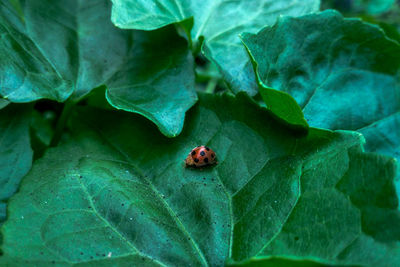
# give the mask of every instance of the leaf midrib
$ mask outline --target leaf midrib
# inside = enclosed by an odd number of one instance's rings
[[[175,222],[178,227],[191,243],[194,249],[198,254],[201,261],[205,266],[209,266],[209,265],[202,251],[194,239],[190,234],[190,233],[185,227],[177,215],[161,195],[160,193],[149,179],[148,180],[141,170],[132,162],[131,158],[122,151],[116,146],[107,138],[105,137],[99,129],[95,128],[95,130],[103,140],[105,140],[110,146],[112,148],[118,153],[124,157],[130,166],[134,168],[141,177],[147,182],[149,187],[154,193]],[[128,240],[124,239],[126,241],[131,245]],[[107,223],[109,222],[104,219]],[[116,231],[121,235],[116,229]],[[90,203],[93,204],[93,202]]]
[[[88,191],[87,188],[82,182],[80,178],[79,174],[75,174],[78,181],[85,195],[86,195],[90,205],[91,206],[93,211],[92,212],[107,226],[111,229],[124,241],[133,249],[133,252],[152,261],[155,262],[161,266],[167,266],[162,263],[145,254],[141,253],[127,238],[110,223],[98,212],[94,203],[92,197]]]
[[[396,116],[396,115],[400,114],[400,110],[396,110],[396,111],[382,117],[368,124],[357,129],[354,130],[357,131],[361,131],[365,129],[367,129],[371,127],[374,127],[375,124],[379,124],[381,122],[388,120],[392,117]]]

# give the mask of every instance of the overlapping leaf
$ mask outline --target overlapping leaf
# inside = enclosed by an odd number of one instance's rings
[[[347,132],[338,133],[312,129],[307,137],[297,138],[267,111],[259,107],[242,93],[235,98],[229,96],[201,95],[200,102],[188,115],[188,121],[182,134],[173,140],[165,138],[147,121],[118,112],[80,109],[72,124],[73,138],[62,146],[52,149],[36,163],[32,171],[24,180],[20,192],[10,201],[10,218],[2,228],[4,239],[2,264],[16,263],[45,265],[52,262],[61,265],[80,264],[89,266],[93,264],[157,266],[162,265],[200,265],[221,266],[229,256],[239,261],[265,252],[278,234],[287,227],[286,221],[297,214],[302,215],[298,224],[325,223],[318,219],[330,215],[326,230],[329,234],[340,229],[338,248],[350,244],[361,232],[360,206],[358,199],[363,203],[375,201],[358,195],[357,184],[351,184],[362,175],[352,170],[359,168],[368,173],[368,179],[376,179],[375,186],[386,184],[385,194],[390,194],[392,173],[387,172],[383,179],[379,174],[394,168],[389,159],[360,153],[360,135]],[[219,164],[202,170],[185,168],[183,161],[190,149],[199,144],[208,145],[216,151]],[[373,241],[386,234],[378,227],[369,227],[377,231],[371,237]],[[391,222],[389,209],[386,213],[382,208],[382,223]],[[310,210],[304,210],[304,201],[314,197],[315,202],[309,203]],[[327,236],[320,234],[313,242],[324,242]],[[371,157],[378,160],[363,162],[364,157]],[[348,257],[348,264],[356,262],[353,257]],[[389,247],[384,238],[381,247]],[[360,244],[367,253],[371,248]],[[387,257],[397,257],[388,250]],[[300,195],[300,182],[305,193]],[[387,199],[396,201],[396,195]],[[385,207],[392,208],[392,202]],[[317,252],[311,249],[310,255]]]
[[[8,1],[2,1],[0,4],[0,31],[1,35],[0,48],[0,95],[3,97],[15,102],[27,102],[42,98],[46,98],[61,101],[65,101],[74,90],[70,82],[65,80],[53,65],[29,37],[23,24],[23,20]]]
[[[94,88],[104,84],[109,87],[110,102],[117,108],[141,114],[153,121],[166,136],[174,136],[181,131],[185,112],[189,108],[197,101],[194,89],[194,78],[191,58],[185,40],[181,39],[169,28],[150,34],[119,30],[110,21],[110,4],[108,0],[74,1],[60,0],[22,1],[22,17],[6,0],[1,3],[1,13],[0,30],[3,36],[0,45],[0,68],[1,95],[14,102],[27,102],[42,98],[64,101],[73,94],[72,99],[80,99]],[[152,46],[146,46],[152,41]]]
[[[30,146],[29,131],[31,107],[24,105],[19,105],[11,104],[0,111],[0,193],[0,223],[4,220],[6,212],[5,211],[5,201],[15,193],[23,176],[25,176],[31,167],[33,154]]]
[[[193,61],[192,55],[188,50],[186,42],[176,34],[175,30],[172,27],[151,32],[135,32],[133,39],[134,44],[133,55],[127,59],[124,68],[117,73],[107,82],[108,88],[106,93],[108,102],[116,108],[138,113],[153,121],[164,135],[171,137],[178,135],[182,130],[186,111],[197,101],[197,96],[195,91]]]
[[[251,69],[247,64],[248,60],[246,53],[237,36],[244,31],[254,32],[264,26],[273,24],[280,15],[288,15],[297,16],[318,10],[319,6],[319,0],[307,0],[303,1],[293,0],[276,1],[270,0],[259,0],[251,1],[241,0],[237,1],[219,0],[198,0],[194,1],[184,0],[113,0],[113,8],[112,19],[115,25],[122,28],[150,30],[156,29],[172,23],[177,23],[193,17],[194,23],[192,30],[189,34],[189,38],[196,44],[204,36],[204,44],[203,49],[206,56],[220,67],[226,81],[234,92],[245,91],[253,95],[257,92],[253,75],[247,75]]]
[[[369,266],[373,265],[386,266],[396,266],[400,264],[400,215],[397,209],[398,203],[393,183],[393,179],[395,172],[395,166],[392,159],[372,154],[366,154],[359,151],[352,151],[349,155],[349,162],[346,169],[338,168],[339,162],[323,163],[317,165],[306,167],[305,173],[302,177],[302,187],[303,193],[296,207],[278,237],[260,254],[267,255],[280,255],[315,258],[329,260],[335,263]],[[321,181],[324,171],[335,172],[336,176],[327,177]],[[379,164],[382,168],[373,168],[375,164]],[[310,216],[303,216],[306,212]]]
[[[366,147],[368,151],[378,152],[400,158],[400,90],[398,77],[400,61],[400,45],[396,42],[387,38],[381,29],[373,25],[365,23],[357,19],[345,19],[338,13],[334,11],[326,11],[321,13],[297,18],[282,18],[272,27],[267,27],[256,35],[250,34],[244,34],[243,39],[254,62],[260,82],[269,87],[286,92],[295,98],[303,110],[306,119],[311,126],[332,129],[343,129],[360,131],[367,139]]]

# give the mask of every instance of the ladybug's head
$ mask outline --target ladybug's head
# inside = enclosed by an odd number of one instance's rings
[[[186,167],[187,166],[191,166],[195,165],[195,163],[192,156],[189,154],[185,160]]]

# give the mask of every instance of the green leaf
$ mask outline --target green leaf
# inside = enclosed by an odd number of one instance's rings
[[[19,19],[18,13],[5,3],[1,3],[1,10],[0,32],[5,36],[0,44],[0,68],[1,89],[0,94],[14,102],[27,102],[42,98],[64,101],[71,96],[74,101],[81,99],[93,89],[105,84],[109,87],[109,101],[117,108],[138,113],[150,119],[168,136],[175,136],[181,131],[185,113],[197,100],[194,87],[194,72],[189,66],[193,64],[185,40],[181,38],[170,28],[147,34],[142,32],[126,31],[117,28],[109,21],[111,4],[108,0],[81,1],[77,0],[39,0],[37,1],[24,1],[22,7],[25,20]],[[156,42],[150,47],[146,47],[150,42]]]
[[[400,111],[398,111],[389,117],[379,120],[372,124],[358,130],[365,136],[367,142],[365,146],[366,151],[376,152],[394,157],[399,161],[400,159]],[[400,164],[397,164],[397,169],[396,186],[399,197],[400,195]]]
[[[164,135],[171,137],[177,136],[182,130],[184,121],[185,113],[197,100],[197,96],[195,90],[195,81],[193,65],[193,58],[187,47],[186,41],[177,35],[173,27],[150,32],[135,31],[133,38],[135,47],[129,61],[125,64],[124,68],[117,73],[107,82],[108,88],[106,95],[110,104],[116,108],[138,113],[153,121]]]
[[[396,266],[400,264],[400,214],[396,209],[398,205],[398,201],[393,184],[393,178],[395,174],[394,159],[374,154],[368,154],[355,150],[350,152],[347,166],[343,168],[343,162],[323,163],[305,168],[305,173],[302,177],[302,189],[303,193],[296,207],[278,236],[261,254],[268,255],[281,255],[327,259],[334,263],[373,266]],[[335,176],[327,177],[321,181],[322,170],[337,174]],[[306,213],[313,216],[305,216]],[[376,168],[377,164],[381,168]]]
[[[286,92],[277,90],[270,88],[262,82],[259,76],[258,65],[251,52],[247,46],[245,45],[248,54],[251,59],[258,86],[259,92],[263,101],[260,105],[266,104],[265,108],[266,106],[274,114],[285,123],[294,128],[301,128],[308,130],[308,125],[301,108],[293,97]],[[245,39],[247,35],[245,33],[244,37]]]
[[[287,92],[278,91],[274,89],[260,86],[259,88],[260,94],[262,98],[267,105],[267,108],[270,110],[281,119],[282,119],[290,125],[295,127],[306,128],[307,130],[308,126],[307,121],[305,120],[301,109],[293,98],[293,97],[286,93]]]
[[[0,111],[0,204],[0,223],[5,217],[5,204],[4,202],[16,192],[20,182],[30,169],[32,164],[32,158],[33,154],[30,146],[29,131],[31,110],[31,106],[11,104]]]
[[[297,18],[283,17],[272,27],[266,27],[257,34],[244,34],[242,38],[251,56],[261,83],[278,90],[288,93],[295,98],[303,110],[306,119],[311,126],[330,129],[356,130],[365,135],[367,142],[366,147],[368,151],[383,153],[400,159],[400,90],[398,77],[400,61],[400,45],[396,42],[387,38],[381,29],[371,24],[365,23],[357,19],[345,19],[338,13],[332,10]]]
[[[36,100],[42,98],[46,98],[60,101],[64,101],[73,91],[73,89],[70,82],[65,80],[41,50],[27,34],[23,20],[8,0],[0,2],[0,33],[2,37],[0,41],[0,95],[8,99],[13,102],[27,102]]]
[[[360,134],[347,132],[334,132],[311,129],[307,137],[298,138],[269,112],[252,101],[243,93],[236,97],[201,94],[199,103],[189,112],[183,133],[178,138],[170,139],[163,136],[146,120],[124,113],[94,109],[80,109],[71,123],[72,136],[66,144],[49,150],[44,157],[36,162],[32,170],[24,180],[19,192],[11,201],[9,207],[10,217],[1,229],[4,236],[2,264],[48,265],[52,262],[61,265],[79,264],[138,265],[200,265],[221,266],[229,256],[239,261],[259,254],[281,231],[293,209],[297,209],[300,192],[300,176],[310,183],[324,184],[324,180],[311,178],[335,179],[341,176],[349,165],[349,151],[360,147]],[[354,231],[357,222],[360,230],[361,224],[356,207],[352,207],[349,198],[336,202],[339,216],[331,212],[332,232],[339,224],[344,233]],[[192,147],[202,144],[207,145],[217,152],[218,165],[202,169],[185,168],[183,161]],[[321,210],[331,208],[329,198],[341,193],[332,188],[318,205]],[[376,162],[368,162],[367,167],[380,171],[390,166]],[[327,166],[319,169],[319,175],[306,179],[317,165]],[[390,179],[390,171],[382,182],[376,172],[370,172],[379,184]],[[340,220],[342,216],[354,222],[349,225]],[[350,180],[359,174],[350,172],[347,176]],[[343,214],[347,206],[352,213]],[[358,167],[367,168],[361,162]]]
[[[216,63],[223,73],[225,79],[234,92],[245,91],[252,95],[257,94],[254,76],[247,73],[251,70],[245,50],[242,46],[238,35],[244,31],[255,32],[267,24],[273,24],[280,15],[289,15],[296,16],[319,10],[319,0],[294,1],[290,0],[281,1],[265,0],[248,1],[242,0],[237,1],[221,0],[199,0],[195,1],[183,0],[152,0],[148,1],[126,0],[112,0],[113,4],[112,17],[114,24],[121,28],[132,29],[153,30],[172,23],[177,23],[189,18],[194,17],[194,24],[189,38],[195,43],[204,38],[203,52],[208,59]]]
[[[26,1],[22,4],[24,16],[24,32],[21,33],[32,42],[32,47],[37,48],[48,63],[61,78],[70,84],[62,97],[50,98],[59,101],[63,101],[73,93],[75,98],[80,98],[94,88],[102,84],[118,71],[125,62],[127,56],[132,46],[132,32],[117,30],[109,21],[109,14],[110,4],[105,0],[84,1],[74,0],[70,1],[60,0],[40,0],[38,1]],[[54,94],[61,92],[60,88],[53,86],[52,90]],[[29,101],[33,99],[23,99],[13,98],[12,101]],[[32,58],[30,62],[34,63],[36,58]],[[39,73],[39,79],[44,73]],[[39,87],[39,94],[42,92]],[[23,96],[28,94],[24,92]]]

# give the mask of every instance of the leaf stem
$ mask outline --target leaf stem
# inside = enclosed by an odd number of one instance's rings
[[[190,31],[189,32],[186,28],[185,30],[188,40],[189,50],[191,50],[192,52],[193,48],[193,41],[191,36]]]
[[[210,79],[206,87],[205,92],[208,93],[212,93],[210,94],[214,93],[215,90],[219,80],[219,79],[215,77],[211,79]]]
[[[65,126],[73,107],[76,105],[77,101],[73,101],[70,99],[69,101],[68,99],[64,105],[63,109],[59,118],[56,125],[55,132],[51,141],[50,144],[51,147],[57,146],[61,139]]]

